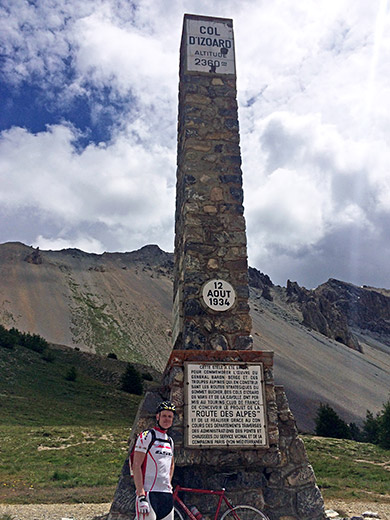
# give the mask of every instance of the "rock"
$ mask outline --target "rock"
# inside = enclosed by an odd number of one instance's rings
[[[31,264],[40,265],[43,263],[43,260],[38,247],[37,249],[30,254],[25,257],[25,261]]]
[[[325,510],[326,519],[327,518],[340,518],[339,513],[331,509],[327,510]]]
[[[339,303],[341,295],[338,289],[329,281],[313,290],[309,290],[300,286],[295,282],[288,280],[286,290],[288,303],[296,303],[300,304],[303,318],[303,323],[306,327],[310,328],[355,350],[362,351],[359,343],[350,330],[347,316],[344,309],[339,308]]]
[[[260,272],[260,271],[255,268],[250,267],[248,268],[249,282],[249,286],[262,290],[262,297],[269,301],[274,301],[270,290],[274,285],[269,276]]]
[[[362,515],[365,518],[380,518],[379,514],[377,512],[367,511],[365,512],[363,512]]]

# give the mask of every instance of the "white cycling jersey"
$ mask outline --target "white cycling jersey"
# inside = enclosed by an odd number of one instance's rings
[[[144,488],[147,493],[151,491],[172,493],[171,479],[170,475],[173,458],[173,440],[172,445],[169,441],[169,436],[164,432],[155,428],[156,440],[149,450],[147,451],[152,438],[150,431],[142,432],[137,438],[135,446],[135,451],[146,453],[146,462],[144,466]]]

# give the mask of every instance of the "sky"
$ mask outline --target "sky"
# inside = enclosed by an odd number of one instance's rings
[[[270,276],[274,283],[285,286],[288,279],[312,289],[332,277],[359,285],[390,288],[390,8],[388,0],[94,0],[0,0],[0,243],[18,241],[44,249],[78,248],[87,252],[132,251],[148,244],[157,244],[166,251],[173,251],[174,224],[179,47],[184,13],[232,18],[234,28],[245,213],[247,228],[249,264]]]

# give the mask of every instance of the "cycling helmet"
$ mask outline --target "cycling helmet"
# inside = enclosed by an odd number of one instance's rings
[[[162,401],[158,406],[156,410],[156,414],[157,414],[164,410],[171,411],[175,414],[176,410],[175,406],[172,402],[168,401]]]

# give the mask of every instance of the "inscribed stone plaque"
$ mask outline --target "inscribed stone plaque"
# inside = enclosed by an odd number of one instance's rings
[[[187,67],[187,71],[210,72],[220,74],[235,74],[234,40],[233,35],[232,21],[221,19],[195,19],[187,18],[186,23]]]
[[[198,363],[186,362],[185,367],[185,404],[186,446],[204,448],[223,447],[248,448],[267,446],[266,415],[264,402],[264,390],[263,367],[261,363],[210,363],[206,362]]]

